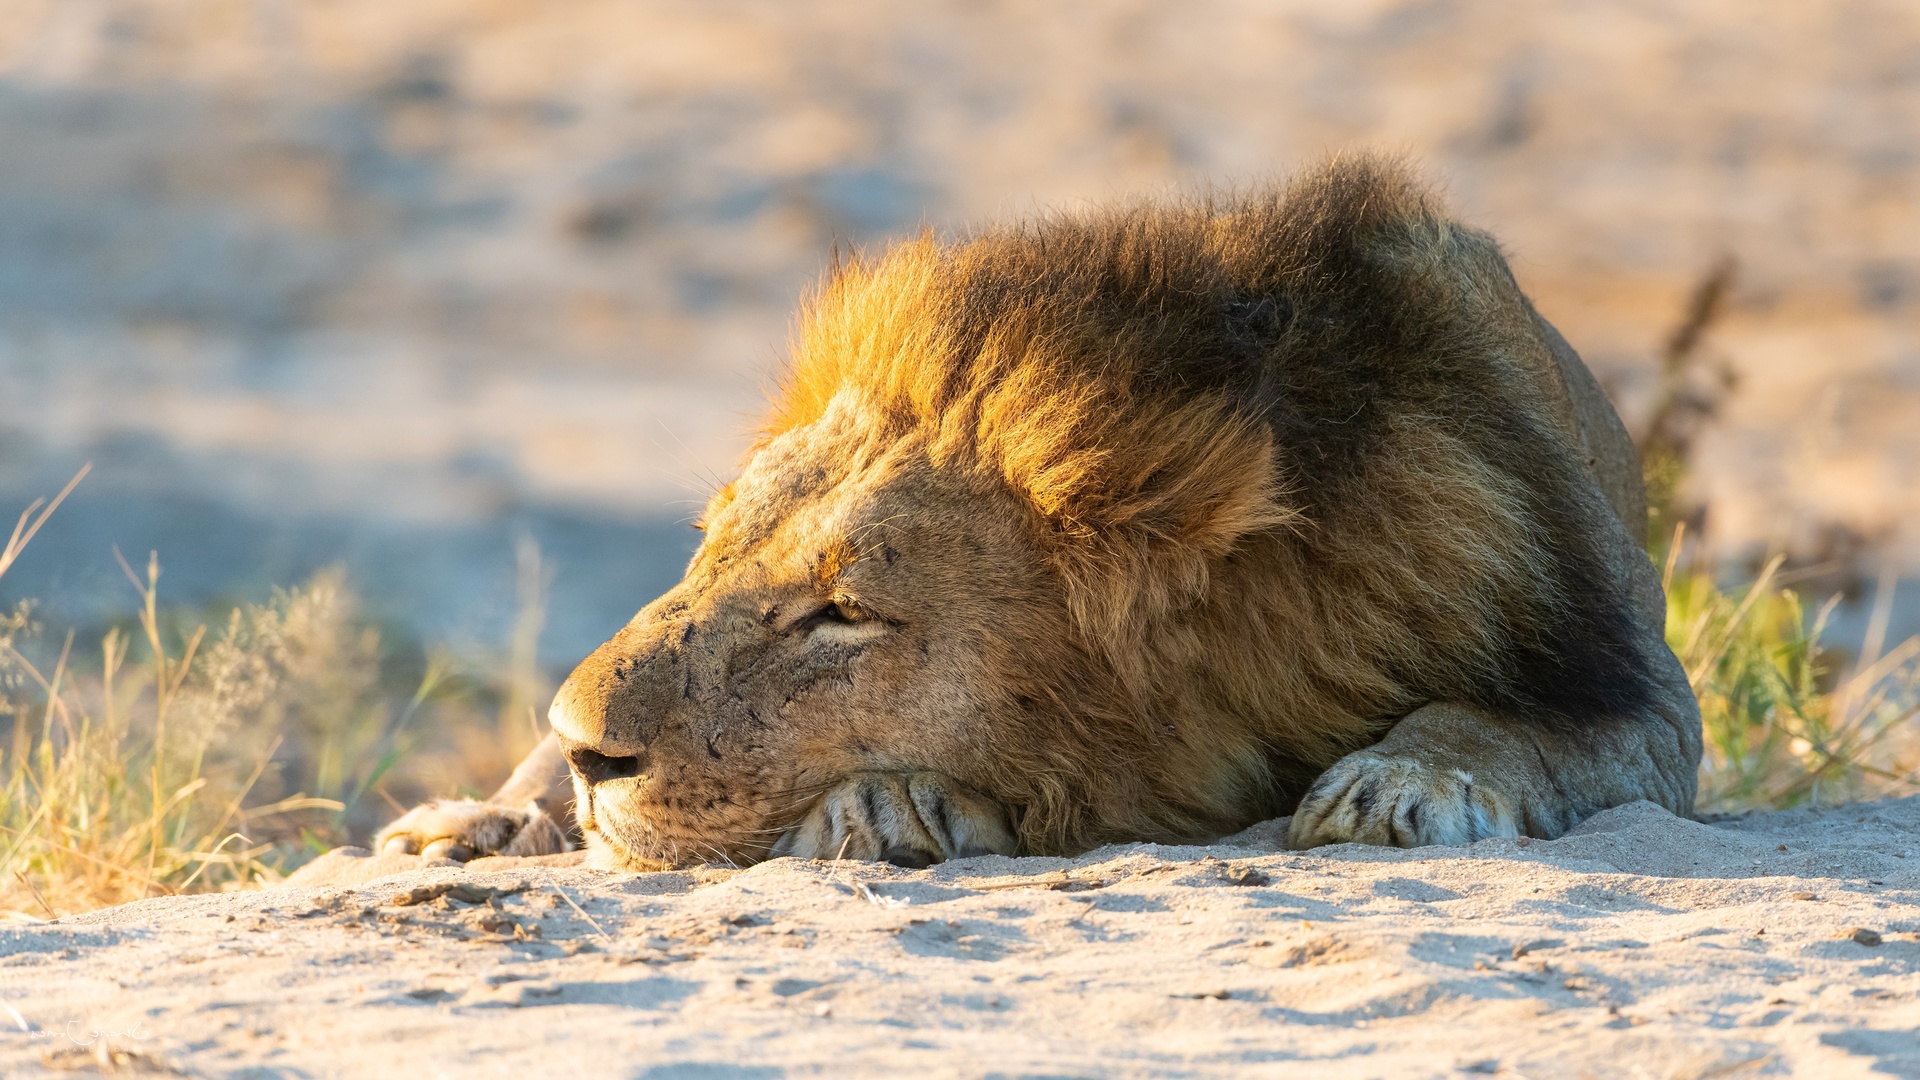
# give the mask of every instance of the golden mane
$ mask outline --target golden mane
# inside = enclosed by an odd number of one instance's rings
[[[1098,638],[1125,637],[1124,624],[1186,604],[1207,588],[1207,565],[1254,531],[1303,523],[1258,395],[1272,393],[1259,371],[1290,327],[1276,293],[1313,287],[1333,253],[1351,252],[1381,228],[1442,227],[1436,207],[1400,162],[1364,155],[1335,159],[1287,184],[1233,196],[1126,205],[1086,216],[1059,215],[976,233],[948,247],[924,232],[868,261],[855,255],[837,268],[802,308],[787,379],[762,429],[765,440],[819,418],[838,394],[854,392],[891,437],[919,433],[938,463],[988,468],[1000,474],[1060,539],[1051,552],[1076,587],[1069,590],[1077,617]]]

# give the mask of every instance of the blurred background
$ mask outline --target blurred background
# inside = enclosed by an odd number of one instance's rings
[[[1691,365],[1718,412],[1699,426],[1684,493],[1718,558],[1749,567],[1771,548],[1850,565],[1853,578],[1920,571],[1920,12],[1907,0],[1583,0],[1515,5],[1487,0],[833,3],[780,0],[14,0],[0,21],[0,506],[51,493],[85,460],[96,468],[0,588],[84,618],[125,610],[132,594],[110,551],[161,553],[163,592],[177,600],[255,598],[336,562],[379,613],[432,640],[504,641],[523,555],[536,548],[549,592],[540,655],[551,665],[576,660],[677,575],[695,536],[684,524],[736,459],[780,361],[790,308],[839,243],[862,244],[1110,197],[1260,180],[1341,147],[1402,149],[1423,161],[1464,217],[1501,237],[1525,286],[1598,371],[1632,425],[1645,427],[1662,389],[1662,354],[1700,283],[1731,258],[1729,286]]]
[[[1464,218],[1500,236],[1523,285],[1586,357],[1657,464],[1667,519],[1689,523],[1692,556],[1727,583],[1750,580],[1775,553],[1812,604],[1840,594],[1829,637],[1844,658],[1920,632],[1920,12],[1910,0],[1182,0],[936,0],[908,5],[847,0],[12,0],[0,7],[0,506],[14,512],[92,462],[92,472],[0,581],[0,612],[36,600],[0,632],[41,666],[2,673],[16,690],[53,671],[55,688],[16,708],[56,747],[62,710],[116,716],[113,642],[150,667],[158,717],[200,620],[212,627],[181,694],[199,693],[206,739],[284,728],[291,742],[254,745],[227,785],[253,802],[318,791],[349,808],[305,843],[355,836],[423,792],[488,784],[532,738],[551,681],[676,578],[694,543],[693,514],[732,470],[779,367],[793,302],[843,247],[1117,197],[1255,183],[1346,147],[1404,151],[1421,161]],[[466,757],[387,776],[405,751],[454,738],[401,737],[462,669],[471,683]],[[69,708],[57,686],[61,634],[75,626],[97,681]],[[161,614],[145,628],[116,547],[140,577],[157,551]],[[116,878],[98,897],[194,879],[188,842],[171,879],[155,869],[152,840],[142,880]],[[28,724],[12,723],[15,810],[53,784],[20,771]],[[1782,762],[1826,754],[1820,734],[1778,733]],[[1806,692],[1831,690],[1834,665],[1805,661]],[[1774,723],[1776,695],[1750,701],[1756,723]],[[76,793],[118,774],[73,768]],[[229,822],[214,813],[199,822],[210,846]],[[1797,634],[1798,606],[1768,634]]]

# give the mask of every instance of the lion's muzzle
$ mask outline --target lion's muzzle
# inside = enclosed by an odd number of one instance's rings
[[[661,647],[659,630],[649,635],[630,627],[587,657],[557,691],[548,716],[574,774],[591,785],[641,775],[649,765],[649,748],[660,731],[660,716],[685,703],[678,700],[673,687],[684,682],[681,662],[671,649]]]

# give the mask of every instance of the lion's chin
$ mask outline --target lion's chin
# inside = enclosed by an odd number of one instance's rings
[[[758,861],[756,857],[725,853],[713,844],[676,844],[664,838],[653,840],[652,852],[640,850],[598,827],[589,827],[585,830],[586,864],[588,868],[617,872],[642,873],[684,869],[717,864],[723,865],[746,866]],[[709,857],[700,857],[703,850]]]
[[[655,872],[673,869],[672,865],[661,859],[644,857],[629,851],[610,841],[597,830],[589,830],[585,836],[587,855],[585,862],[586,868],[617,872]]]

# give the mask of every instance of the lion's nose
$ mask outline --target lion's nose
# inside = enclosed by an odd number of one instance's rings
[[[581,743],[577,743],[562,736],[559,740],[563,752],[573,772],[592,786],[613,780],[638,776],[644,769],[644,758],[638,755],[610,756]]]

